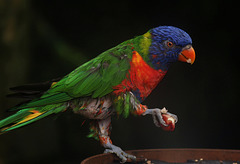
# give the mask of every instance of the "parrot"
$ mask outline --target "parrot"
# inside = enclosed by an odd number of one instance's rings
[[[111,128],[111,121],[114,115],[120,117],[126,118],[130,115],[141,116],[152,115],[155,125],[159,127],[172,127],[168,130],[173,130],[178,119],[176,115],[171,113],[164,107],[163,109],[157,108],[150,109],[142,103],[165,76],[170,66],[177,61],[193,64],[195,60],[195,51],[192,46],[192,40],[188,33],[177,27],[171,26],[159,26],[149,30],[144,34],[125,41],[114,47],[103,52],[96,57],[81,65],[64,77],[48,81],[48,82],[33,84],[28,84],[11,88],[12,93],[12,97],[16,96],[21,97],[29,99],[28,100],[9,109],[15,113],[0,121],[0,134],[2,134],[29,124],[41,119],[49,115],[62,113],[67,110],[72,110],[74,114],[79,114],[90,120],[90,132],[88,136],[97,139],[105,149],[104,153],[114,153],[123,163],[129,160],[136,160],[135,156],[125,152],[119,147],[113,144],[110,138]]]

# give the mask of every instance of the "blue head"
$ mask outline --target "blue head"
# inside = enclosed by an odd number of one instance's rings
[[[150,32],[152,37],[152,41],[151,45],[149,49],[150,60],[154,68],[157,69],[167,70],[170,64],[178,60],[183,61],[189,63],[193,63],[195,59],[195,53],[192,47],[192,40],[190,36],[184,31],[178,28],[171,26],[159,26],[159,27],[151,29]]]

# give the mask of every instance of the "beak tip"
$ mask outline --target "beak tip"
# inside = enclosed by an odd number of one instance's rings
[[[180,54],[178,58],[179,61],[190,63],[192,65],[194,63],[195,59],[195,52],[193,48],[194,47],[190,47],[190,48],[183,50]]]
[[[193,64],[192,60],[190,58],[185,61],[188,63]]]

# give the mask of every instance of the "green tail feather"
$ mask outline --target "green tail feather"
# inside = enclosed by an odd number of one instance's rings
[[[55,104],[53,105],[48,105],[44,107],[40,107],[34,108],[23,109],[19,111],[13,115],[6,118],[0,121],[0,134],[16,129],[34,122],[51,114],[60,112],[65,111],[66,107],[66,105],[62,104]]]

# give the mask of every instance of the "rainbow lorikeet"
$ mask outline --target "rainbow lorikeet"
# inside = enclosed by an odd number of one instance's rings
[[[110,137],[111,116],[115,114],[120,115],[124,117],[128,117],[130,113],[136,115],[144,115],[149,114],[153,115],[154,123],[158,126],[168,127],[170,123],[163,119],[163,114],[165,114],[164,118],[171,118],[173,125],[177,120],[177,116],[168,112],[165,108],[161,109],[157,108],[148,110],[147,106],[141,104],[144,100],[164,77],[167,72],[170,65],[176,61],[181,61],[193,64],[195,57],[195,53],[192,47],[192,40],[188,34],[182,30],[178,28],[170,26],[160,26],[150,30],[146,33],[124,42],[102,53],[95,58],[80,66],[67,75],[60,79],[51,81],[42,85],[38,84],[27,85],[11,88],[15,95],[31,98],[31,100],[20,105],[13,107],[12,111],[17,111],[16,113],[0,121],[0,133],[4,133],[34,122],[51,114],[63,112],[68,109],[72,109],[74,113],[83,115],[85,117],[94,120],[90,129],[90,137],[94,137],[99,139],[102,145],[106,148],[105,152],[115,153],[124,163],[128,158],[133,160],[137,157],[126,153],[120,148],[112,144]]]

